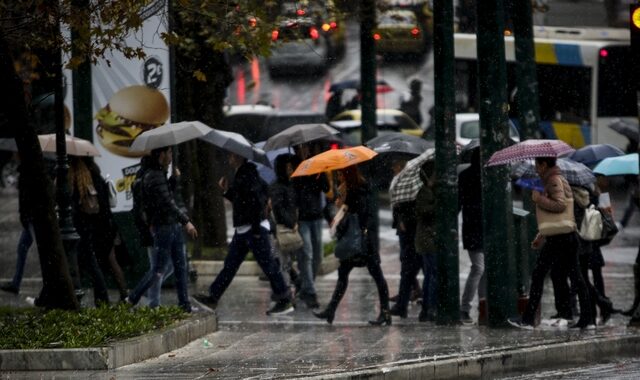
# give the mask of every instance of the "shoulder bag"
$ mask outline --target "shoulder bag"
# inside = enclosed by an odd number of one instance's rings
[[[580,237],[585,240],[589,241],[593,241],[600,240],[602,236],[603,228],[603,222],[602,213],[592,204],[591,206],[585,209],[585,214],[580,227],[579,232]]]
[[[277,224],[276,229],[276,238],[278,245],[279,250],[284,253],[292,252],[302,248],[304,244],[303,240],[298,231],[290,228],[282,224]]]
[[[337,240],[334,253],[336,257],[340,260],[352,259],[358,256],[362,256],[364,252],[363,247],[363,243],[364,237],[362,232],[357,214],[353,213],[347,212],[340,222],[336,236]]]
[[[572,196],[567,202],[565,209],[561,213],[556,213],[543,209],[536,205],[536,218],[540,235],[545,236],[551,236],[569,233],[575,231],[576,231],[576,226],[574,214],[574,202]],[[566,187],[567,185],[565,179],[561,182],[566,195]]]

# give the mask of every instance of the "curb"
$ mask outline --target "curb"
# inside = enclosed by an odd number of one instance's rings
[[[164,330],[118,342],[105,347],[64,349],[0,350],[0,371],[10,370],[17,371],[72,370],[109,370],[158,356],[184,346],[192,341],[217,330],[217,317],[215,313],[199,313],[190,318]]]
[[[489,378],[510,373],[519,373],[535,371],[540,368],[549,369],[599,363],[607,359],[635,356],[640,355],[640,335],[609,337],[559,343],[546,344],[509,350],[501,350],[489,353],[469,356],[444,356],[440,358],[420,359],[388,363],[375,367],[347,372],[336,372],[313,376],[305,376],[304,379],[434,379]],[[292,377],[298,379],[303,379],[298,377]]]
[[[216,260],[195,260],[190,262],[191,264],[198,274],[198,276],[216,276],[221,271],[224,266],[224,261]],[[244,261],[239,268],[236,275],[241,276],[260,276],[263,272],[259,265],[254,261]],[[334,255],[324,257],[319,270],[319,275],[325,275],[338,269],[339,262]]]

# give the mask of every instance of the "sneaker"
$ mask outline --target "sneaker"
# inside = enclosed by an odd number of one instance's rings
[[[15,287],[12,283],[8,282],[1,285],[0,286],[0,290],[1,290],[18,295],[19,293],[19,288]]]
[[[511,326],[522,329],[529,330],[533,330],[534,328],[535,327],[531,325],[523,322],[521,319],[517,318],[511,318],[507,319],[507,321]]]
[[[462,324],[467,325],[472,325],[474,322],[472,318],[470,316],[469,312],[463,311],[461,311],[460,314],[460,320]]]
[[[192,297],[196,300],[196,301],[212,309],[216,309],[217,307],[217,303],[210,295],[206,294],[197,294]]]
[[[267,315],[271,316],[284,315],[292,312],[294,309],[293,305],[290,300],[284,299],[286,300],[281,300],[275,303],[273,307],[266,312]]]

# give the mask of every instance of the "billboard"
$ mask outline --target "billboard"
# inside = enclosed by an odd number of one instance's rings
[[[129,36],[126,41],[127,46],[143,48],[147,57],[143,59],[129,59],[119,52],[108,54],[92,67],[92,82],[93,142],[102,155],[96,158],[96,163],[100,166],[103,176],[107,176],[115,185],[117,196],[117,206],[111,210],[115,212],[128,211],[132,208],[131,186],[139,166],[142,153],[132,153],[128,149],[135,138],[144,131],[164,124],[170,121],[169,101],[170,97],[169,64],[169,49],[159,36],[167,30],[167,4],[165,0],[157,0],[149,5],[142,13],[144,20],[143,27],[136,33]]]

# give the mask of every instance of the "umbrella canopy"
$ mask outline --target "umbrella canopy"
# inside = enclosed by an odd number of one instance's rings
[[[573,148],[561,140],[529,139],[498,151],[494,153],[488,161],[487,166],[491,166],[502,165],[518,161],[521,161],[538,157],[557,157],[569,154],[574,152]]]
[[[280,132],[269,138],[264,146],[264,150],[268,151],[297,145],[320,139],[329,138],[339,133],[339,131],[323,123],[318,123],[314,124],[300,124],[294,125]]]
[[[637,142],[640,141],[640,129],[638,124],[625,121],[621,119],[617,119],[608,125],[611,129],[619,133],[633,141]]]
[[[638,153],[631,154],[615,157],[606,158],[599,163],[593,170],[594,173],[601,174],[606,176],[623,175],[639,175],[639,164]]]
[[[516,180],[515,184],[523,188],[534,190],[541,192],[545,191],[544,190],[544,187],[542,183],[540,178],[527,179],[525,178],[518,178],[520,179]]]
[[[580,162],[586,165],[592,165],[597,163],[606,158],[611,157],[621,156],[625,154],[620,148],[610,144],[596,144],[592,145],[588,145],[577,150],[568,157],[575,161]]]
[[[434,143],[425,140],[419,137],[398,132],[392,132],[374,138],[366,142],[365,145],[380,154],[387,153],[396,153],[413,155],[417,156],[423,153],[430,148],[434,148]]]
[[[392,205],[415,200],[419,191],[422,187],[423,183],[419,175],[422,165],[429,160],[435,159],[435,149],[428,149],[419,156],[407,162],[404,169],[393,179],[389,189],[391,202]]]
[[[68,135],[65,135],[66,149],[68,155],[79,156],[101,156],[98,150],[90,141]],[[43,152],[56,152],[56,134],[48,134],[44,135],[37,135]]]
[[[199,121],[185,121],[176,123],[166,124],[157,128],[146,131],[137,136],[128,150],[135,152],[149,151],[153,149],[176,145],[188,141],[204,136],[213,129]]]
[[[591,169],[583,164],[567,158],[559,158],[556,163],[562,174],[567,180],[570,185],[587,186],[595,182],[596,178]],[[517,178],[532,179],[539,178],[535,170],[535,166],[533,160],[528,160],[512,167],[511,173],[513,177]]]
[[[328,171],[342,169],[371,159],[377,155],[376,152],[364,146],[357,146],[344,149],[334,149],[326,151],[301,162],[292,175],[292,177],[316,174]]]
[[[330,89],[329,87],[329,92],[333,92],[341,90],[350,89],[356,89],[360,88],[360,80],[346,80],[344,81],[338,82],[331,84]],[[385,80],[378,80],[376,83],[376,93],[385,93],[390,92],[394,90]]]
[[[220,148],[264,165],[271,167],[270,162],[265,152],[257,147],[243,136],[238,133],[211,129],[211,131],[200,138],[202,140],[212,144]]]

